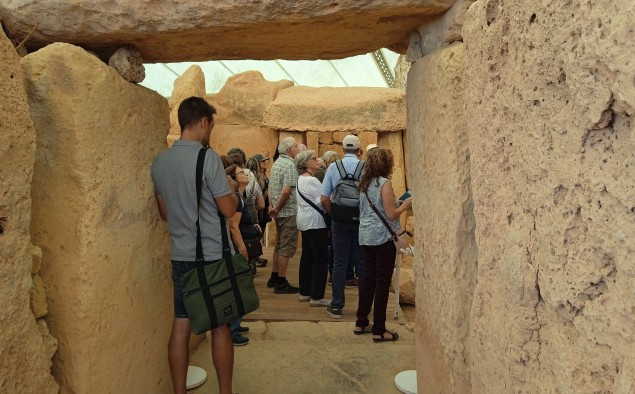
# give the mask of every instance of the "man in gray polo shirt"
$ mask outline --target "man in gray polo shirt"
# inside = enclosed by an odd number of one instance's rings
[[[181,279],[184,273],[195,267],[196,251],[196,221],[199,217],[204,258],[205,262],[218,262],[222,257],[222,248],[219,212],[227,218],[234,215],[238,202],[235,194],[231,192],[220,158],[212,149],[207,149],[203,172],[203,177],[200,206],[200,211],[197,207],[196,178],[196,165],[198,153],[203,146],[208,146],[211,132],[214,125],[213,116],[216,112],[203,98],[191,97],[182,102],[178,111],[178,118],[181,129],[181,137],[171,148],[157,156],[152,165],[152,174],[159,211],[162,218],[167,221],[171,239],[172,276],[174,288],[174,305],[175,313],[168,350],[169,364],[175,393],[186,393],[186,381],[189,353],[190,324],[181,294]],[[232,393],[233,349],[232,337],[229,326],[225,325],[212,330],[212,355],[218,379],[220,393]]]

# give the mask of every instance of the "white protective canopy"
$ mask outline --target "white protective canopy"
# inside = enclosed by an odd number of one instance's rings
[[[145,64],[146,78],[141,84],[168,98],[172,93],[174,81],[192,65],[197,64],[201,67],[205,75],[207,94],[217,93],[224,85],[227,79],[235,74],[251,70],[260,71],[266,80],[275,81],[284,79],[291,80],[297,85],[316,87],[344,87],[348,86],[369,87],[390,87],[372,53],[342,59],[332,60],[266,60],[229,60],[219,61]],[[380,51],[393,78],[399,55],[387,49],[381,49]]]

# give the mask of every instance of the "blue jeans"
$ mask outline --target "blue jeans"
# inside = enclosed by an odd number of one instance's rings
[[[237,334],[235,331],[239,328],[242,321],[242,317],[240,317],[230,322],[230,329],[233,335]]]
[[[363,282],[365,274],[363,262],[363,253],[358,241],[359,227],[358,223],[340,223],[333,221],[331,230],[333,251],[334,256],[333,261],[332,278],[332,295],[333,299],[331,304],[334,309],[340,309],[344,307],[345,303],[345,291],[346,273],[349,259],[352,253],[352,258],[355,263],[356,271],[360,282]]]

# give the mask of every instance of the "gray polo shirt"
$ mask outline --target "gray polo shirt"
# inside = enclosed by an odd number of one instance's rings
[[[181,261],[194,261],[196,257],[196,228],[197,212],[196,189],[196,164],[198,153],[202,146],[200,142],[179,140],[169,149],[163,152],[156,157],[152,165],[152,177],[156,193],[162,197],[167,211],[167,218],[171,239],[171,259]],[[203,178],[201,199],[200,222],[204,259],[208,261],[222,259],[222,246],[218,208],[213,198],[225,196],[231,193],[219,155],[212,149],[208,149],[203,170]]]

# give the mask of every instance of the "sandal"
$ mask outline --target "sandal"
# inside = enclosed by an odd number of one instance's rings
[[[372,333],[372,325],[368,325],[364,327],[361,327],[355,326],[355,328],[352,332],[356,335],[360,335],[370,333]]]
[[[390,341],[396,341],[399,339],[399,335],[396,333],[385,330],[384,333],[380,334],[374,334],[373,337],[373,341],[377,343],[379,342]],[[387,333],[391,335],[390,339],[383,336]]]

